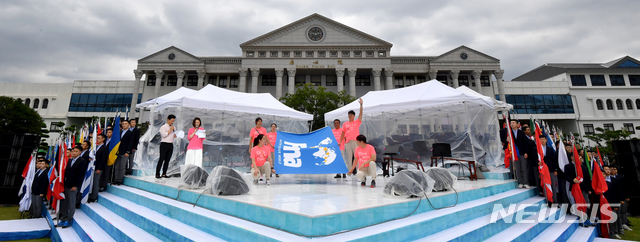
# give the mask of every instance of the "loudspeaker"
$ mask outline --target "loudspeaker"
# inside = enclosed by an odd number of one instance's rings
[[[450,144],[446,143],[434,143],[432,147],[433,149],[432,156],[437,157],[450,157],[452,156]]]

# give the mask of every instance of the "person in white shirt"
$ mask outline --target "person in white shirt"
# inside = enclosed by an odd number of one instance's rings
[[[156,178],[169,178],[166,174],[170,160],[172,156],[174,139],[177,137],[175,133],[177,128],[173,125],[175,121],[175,115],[171,114],[167,117],[167,122],[160,129],[161,140],[160,149],[160,155],[156,169]],[[160,174],[161,168],[163,172],[161,177]]]

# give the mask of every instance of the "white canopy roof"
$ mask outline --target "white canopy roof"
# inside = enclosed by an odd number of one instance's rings
[[[500,101],[487,96],[485,96],[471,89],[466,86],[461,86],[456,89],[464,93],[474,96],[483,98],[492,101],[495,109],[511,109],[514,107],[510,104],[505,103],[507,102]]]
[[[233,91],[221,88],[211,85],[207,85],[200,90],[190,95],[183,96],[183,97],[168,101],[158,105],[155,110],[159,110],[170,107],[185,107],[197,109],[207,109],[240,112],[279,116],[300,120],[313,120],[313,115],[295,110],[285,105],[276,99],[271,94],[265,93],[246,93]]]
[[[371,91],[362,96],[363,102],[364,114],[387,113],[402,112],[402,110],[429,109],[433,109],[435,115],[436,109],[451,106],[463,107],[462,103],[465,101],[478,105],[484,106],[495,109],[493,99],[474,92],[476,94],[460,91],[445,85],[436,80],[432,80],[427,82],[403,88],[380,91]],[[342,107],[325,114],[325,120],[332,120],[338,118],[345,118],[349,110],[359,111],[359,102],[357,100]],[[456,111],[464,112],[464,109]]]
[[[163,104],[167,102],[172,101],[188,96],[195,94],[198,91],[188,88],[184,87],[180,87],[180,88],[174,91],[159,97],[141,103],[136,105],[136,107],[140,108],[149,107],[154,105],[158,105]]]

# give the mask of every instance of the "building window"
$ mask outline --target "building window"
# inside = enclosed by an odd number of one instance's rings
[[[50,129],[48,130],[52,132],[57,131],[62,131],[61,126],[60,128],[57,124],[59,123],[57,122],[51,122],[50,125]]]
[[[468,76],[459,76],[458,80],[459,84],[459,86],[465,86],[469,87],[469,81]]]
[[[331,81],[327,79],[325,85],[328,86],[337,86],[337,77],[335,80],[331,80]]]
[[[409,128],[409,133],[412,134],[419,134],[419,126],[417,125],[410,125]]]
[[[374,57],[374,51],[366,51],[366,56],[369,57]]]
[[[262,78],[262,86],[276,86],[276,76],[274,75],[263,75]]]
[[[330,57],[337,57],[338,55],[338,51],[330,51]]]
[[[628,75],[629,80],[630,84],[630,86],[640,86],[640,75]]]
[[[219,76],[218,85],[220,87],[226,88],[227,86],[227,82],[228,76]]]
[[[318,51],[318,57],[326,57],[326,51]]]
[[[156,81],[156,77],[154,76],[148,76],[147,82],[147,86],[155,86]]]
[[[590,75],[591,83],[592,86],[606,86],[606,82],[604,76],[605,75]]]
[[[586,86],[586,80],[584,75],[570,75],[571,80],[572,84],[572,86]]]
[[[294,82],[294,86],[297,86],[298,84],[302,84],[302,85],[306,84],[306,78],[295,78]]]
[[[177,76],[173,75],[169,75],[167,78],[167,86],[177,86]]]
[[[490,77],[488,75],[484,75],[480,77],[481,85],[483,87],[489,87],[490,85]]]
[[[198,84],[198,77],[194,75],[188,75],[187,78],[187,86],[197,86]]]
[[[306,51],[306,57],[314,57],[314,51]]]
[[[440,82],[445,85],[448,85],[448,77],[446,76],[436,76],[436,80]]]
[[[403,88],[404,86],[404,81],[403,76],[397,76],[395,77],[394,86],[396,88]]]
[[[423,134],[426,134],[431,133],[431,126],[429,125],[424,125],[422,126]]]
[[[350,51],[342,51],[342,57],[350,57]]]
[[[247,51],[246,54],[247,57],[254,57],[254,52],[252,51]]]
[[[321,77],[319,76],[310,76],[310,83],[314,86],[321,86],[322,82],[321,84]],[[357,83],[356,84],[357,86]]]
[[[386,51],[378,51],[378,57],[385,57],[386,55]]]
[[[611,75],[609,76],[610,78],[611,86],[625,86],[625,84],[624,80],[623,75]]]
[[[209,76],[207,83],[207,84],[211,84],[212,85],[217,86],[217,76]]]
[[[628,98],[625,102],[626,106],[628,110],[633,110],[633,105],[631,100],[629,99]]]
[[[73,112],[108,112],[125,111],[131,104],[132,99],[133,95],[131,93],[125,94],[112,94],[87,94],[73,93],[71,97],[70,105],[68,111]],[[142,98],[142,94],[138,94],[137,103],[140,103]]]
[[[406,76],[405,79],[405,86],[411,86],[416,84],[415,81],[415,77],[413,76]]]
[[[613,110],[613,101],[611,99],[607,99],[606,102],[607,110]]]
[[[633,134],[635,134],[635,129],[633,125],[633,123],[624,123],[623,125],[625,130],[631,132]]]
[[[602,100],[598,99],[597,98],[596,103],[597,110],[604,110],[603,104]]]
[[[606,123],[602,126],[604,126],[604,130],[609,131],[615,131],[614,126],[612,123]]]
[[[621,100],[619,99],[617,99],[616,102],[616,106],[618,110],[623,110],[623,105]]]
[[[49,100],[48,99],[44,99],[43,102],[42,109],[47,109],[48,107]],[[628,101],[630,101],[629,99]]]
[[[28,98],[26,98],[25,101],[25,103],[23,103],[27,106],[30,106],[31,100]]]
[[[514,112],[517,114],[553,114],[574,113],[572,101],[570,95],[505,95],[506,101],[508,103],[514,105]]]
[[[586,135],[590,135],[595,133],[594,126],[593,124],[583,124],[584,132]]]
[[[229,79],[229,88],[238,88],[238,77],[236,76],[230,76]]]
[[[398,132],[403,135],[406,135],[407,133],[407,126],[405,125],[398,125]]]
[[[259,57],[266,57],[266,51],[259,51],[258,53]]]
[[[355,80],[356,87],[357,86],[369,86],[371,85],[370,76],[368,75],[356,75]]]
[[[283,57],[289,57],[290,56],[290,52],[288,51],[283,51],[282,54]]]
[[[294,51],[294,56],[297,57],[302,57],[302,51]]]
[[[362,52],[360,51],[354,51],[354,57],[361,57],[362,56]]]
[[[39,99],[37,98],[35,99],[34,100],[33,107],[34,109],[38,109],[39,105]]]
[[[417,83],[422,83],[426,82],[426,76],[422,75],[421,76],[417,76]]]
[[[636,105],[636,109],[640,109],[640,99],[636,99],[635,103]]]
[[[270,53],[270,57],[278,57],[278,51],[271,51]]]

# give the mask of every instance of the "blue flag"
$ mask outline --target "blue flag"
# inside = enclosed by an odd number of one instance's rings
[[[274,155],[275,169],[278,174],[322,174],[347,173],[348,171],[341,153],[340,148],[329,126],[324,128],[307,134],[295,134],[278,131]]]

